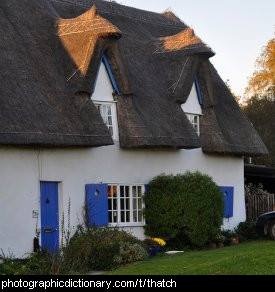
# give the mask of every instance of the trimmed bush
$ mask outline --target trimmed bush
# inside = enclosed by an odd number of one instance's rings
[[[114,263],[118,266],[136,262],[141,261],[148,257],[148,255],[146,251],[142,245],[137,243],[122,242],[121,244],[120,242],[120,247],[118,255],[114,257]]]
[[[183,175],[171,176],[173,175],[162,175],[155,178],[149,183],[149,188],[145,196],[145,205],[146,203],[145,214],[147,224],[145,228],[146,234],[152,237],[161,237],[167,240],[178,239],[189,241],[194,246],[200,247],[205,244],[212,238],[219,233],[223,221],[224,207],[224,200],[221,194],[220,189],[213,181],[210,177],[199,172],[193,173],[188,172]]]
[[[64,250],[64,264],[69,270],[74,271],[108,270],[113,269],[125,263],[130,263],[145,259],[147,254],[142,245],[142,242],[128,233],[115,228],[91,228],[87,230],[79,229],[70,241],[68,246]]]

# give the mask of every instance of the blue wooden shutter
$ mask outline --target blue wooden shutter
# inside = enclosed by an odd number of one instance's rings
[[[234,211],[233,213],[234,199],[234,187],[220,187],[221,191],[224,198],[225,205],[224,216],[225,218],[229,218],[233,217]]]
[[[86,185],[86,204],[87,214],[89,222],[90,227],[95,226],[100,227],[109,225],[108,224],[108,185],[106,184],[88,184],[90,185]]]

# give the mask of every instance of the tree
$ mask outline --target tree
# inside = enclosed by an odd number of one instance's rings
[[[268,166],[275,166],[275,38],[268,41],[267,45],[263,47],[262,53],[256,61],[256,69],[249,81],[245,93],[246,94],[245,103],[241,104],[243,109],[254,126],[262,138],[270,153],[269,156],[254,158],[252,163],[261,164]]]
[[[270,155],[256,158],[253,159],[253,163],[258,164],[269,166],[275,166],[275,100],[272,95],[268,95],[264,97],[254,97],[249,100],[247,104],[243,109],[263,140],[269,151],[269,154]],[[273,88],[273,95],[275,93]]]
[[[266,46],[264,47],[260,56],[256,61],[256,69],[249,81],[248,85],[244,93],[248,96],[255,96],[264,95],[274,88],[275,84],[275,37],[274,39],[269,40]]]

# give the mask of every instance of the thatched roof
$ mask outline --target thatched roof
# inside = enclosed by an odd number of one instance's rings
[[[0,74],[2,81],[0,87],[0,144],[9,144],[59,146],[96,146],[112,144],[112,140],[100,116],[89,97],[92,92],[103,53],[107,54],[114,75],[122,95],[114,97],[118,100],[118,119],[121,146],[125,148],[149,148],[161,147],[184,148],[197,148],[202,146],[204,151],[209,152],[237,154],[261,154],[267,151],[258,135],[237,105],[232,96],[208,60],[214,53],[191,29],[171,13],[158,14],[99,0],[1,0],[0,5],[0,27],[2,39],[0,46]],[[194,79],[198,72],[205,100],[204,113],[202,120],[202,137],[198,137],[181,108],[189,95]]]

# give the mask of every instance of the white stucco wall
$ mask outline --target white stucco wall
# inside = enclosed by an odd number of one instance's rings
[[[40,196],[39,181],[56,181],[61,182],[60,199],[60,213],[64,210],[66,221],[69,197],[71,201],[71,225],[75,226],[82,221],[82,209],[85,197],[85,184],[92,183],[148,183],[153,177],[162,173],[173,174],[181,173],[187,170],[195,171],[199,170],[212,176],[217,184],[221,186],[234,186],[235,190],[234,203],[234,216],[229,221],[225,220],[225,228],[232,228],[245,219],[244,184],[244,170],[243,159],[235,157],[225,157],[203,154],[201,150],[121,150],[118,145],[89,149],[28,149],[5,147],[0,147],[0,197],[1,201],[0,208],[0,247],[7,254],[12,253],[16,256],[22,256],[26,253],[32,251],[32,241],[35,235],[36,225],[40,228],[40,220],[32,219],[32,210],[40,210]],[[128,230],[133,231],[136,236],[143,237],[142,228],[128,228]]]
[[[99,69],[97,78],[96,83],[95,89],[93,95],[93,100],[100,101],[107,101],[105,102],[113,101],[113,97],[112,94],[113,90],[111,82],[110,82],[108,74],[104,64],[102,62]]]

